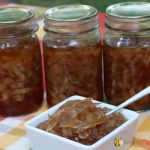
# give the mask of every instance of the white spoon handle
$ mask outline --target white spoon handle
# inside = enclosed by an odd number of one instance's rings
[[[108,115],[109,115],[115,112],[120,110],[120,109],[125,107],[137,101],[143,97],[149,94],[150,94],[150,86],[149,86],[143,90],[135,95],[124,102],[122,103],[118,106],[112,110],[105,114]]]

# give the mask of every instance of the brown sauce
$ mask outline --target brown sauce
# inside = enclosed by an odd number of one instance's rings
[[[64,137],[83,144],[89,145],[93,144],[118,127],[126,121],[125,117],[119,113],[114,114],[110,116],[107,116],[104,114],[110,110],[107,108],[96,107],[97,104],[94,104],[90,98],[88,98],[84,100],[78,100],[70,101],[66,103],[61,107],[53,114],[49,117],[49,119],[41,123],[37,126],[38,128],[57,135]]]

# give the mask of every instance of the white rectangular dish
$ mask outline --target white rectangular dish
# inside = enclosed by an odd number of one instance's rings
[[[81,100],[85,99],[85,97],[79,96],[72,96],[53,107],[44,112],[30,120],[25,124],[25,127],[27,131],[28,136],[31,142],[33,150],[117,150],[125,150],[131,145],[136,128],[139,115],[139,114],[135,112],[130,110],[124,109],[120,112],[126,117],[127,121],[107,135],[95,143],[91,145],[87,145],[81,144],[76,142],[57,135],[47,132],[37,128],[37,125],[42,122],[43,122],[48,119],[48,116],[52,114],[61,106],[68,101],[80,99]],[[115,107],[116,106],[108,105],[110,104],[101,103],[101,107],[106,107],[111,109]],[[115,143],[117,144],[115,147]]]

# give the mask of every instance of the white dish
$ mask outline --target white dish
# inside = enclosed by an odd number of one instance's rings
[[[73,100],[81,99],[81,100],[85,99],[85,97],[79,96],[72,96],[53,107],[44,112],[28,121],[25,125],[25,127],[27,131],[28,136],[31,142],[33,150],[117,150],[125,150],[131,145],[136,128],[139,115],[139,114],[133,111],[125,109],[124,109],[120,112],[126,117],[127,121],[119,127],[104,137],[100,140],[90,146],[82,144],[76,142],[48,132],[42,130],[37,128],[36,126],[40,123],[48,119],[48,115],[50,115],[54,113],[58,108],[68,101]],[[117,138],[121,138],[120,142],[121,146],[116,147],[113,141]],[[111,109],[115,107],[116,106],[108,105],[110,104],[101,103],[101,107],[106,107]]]

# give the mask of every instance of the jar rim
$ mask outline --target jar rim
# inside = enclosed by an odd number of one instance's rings
[[[31,19],[33,17],[34,17],[35,14],[33,10],[26,9],[21,7],[7,7],[3,8],[0,8],[0,24],[6,24],[21,23]]]
[[[108,7],[107,6],[106,12],[107,16],[116,17],[116,18],[131,19],[150,18],[150,3],[146,2],[141,2],[136,1],[132,2],[124,2],[115,4]]]
[[[58,6],[48,9],[45,13],[45,18],[52,21],[61,22],[72,22],[84,20],[89,19],[97,15],[97,9],[93,7],[88,5],[76,4],[71,4],[67,5],[62,5]],[[77,12],[79,13],[76,13]]]

